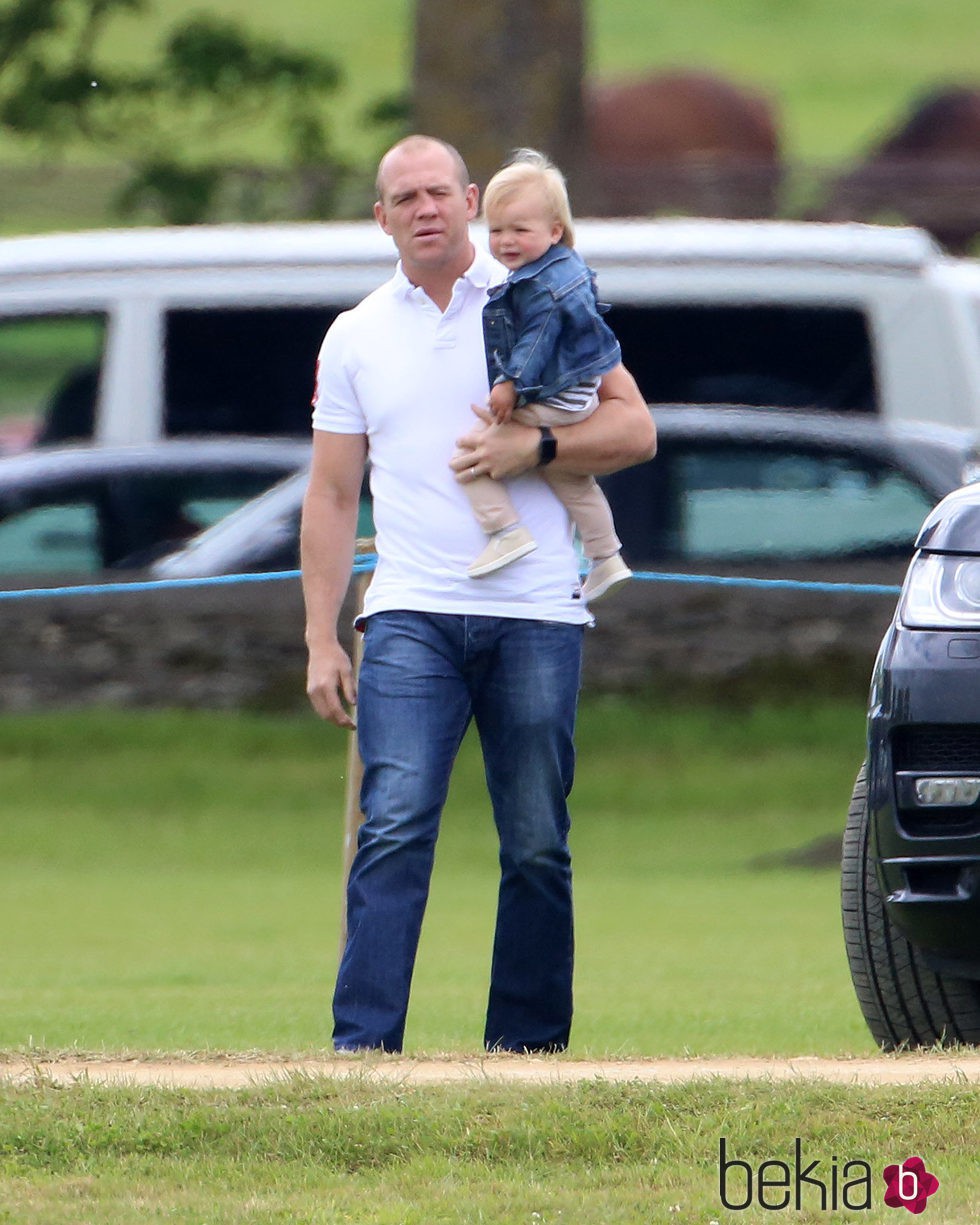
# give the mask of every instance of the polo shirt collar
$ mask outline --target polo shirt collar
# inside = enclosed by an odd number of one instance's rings
[[[488,251],[474,242],[474,259],[459,279],[479,290],[484,291],[503,280],[506,275],[506,269],[496,261]],[[393,278],[394,288],[401,296],[408,297],[420,289],[407,278],[401,260],[398,260]]]
[[[506,277],[506,268],[495,260],[489,251],[475,244],[475,253],[473,261],[463,276],[468,282],[483,291]]]

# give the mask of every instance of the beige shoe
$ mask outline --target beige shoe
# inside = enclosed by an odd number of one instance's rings
[[[537,548],[537,543],[529,531],[521,525],[492,534],[489,539],[486,547],[468,568],[467,573],[472,578],[478,578],[492,573],[528,554]]]
[[[620,554],[616,554],[591,564],[582,589],[582,598],[590,602],[597,600],[613,588],[633,577],[632,572],[623,561]]]

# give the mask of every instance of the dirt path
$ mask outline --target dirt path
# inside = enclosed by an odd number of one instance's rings
[[[591,1062],[565,1059],[509,1056],[427,1058],[383,1057],[351,1058],[330,1057],[295,1061],[243,1056],[208,1060],[170,1058],[122,1060],[107,1058],[8,1059],[0,1062],[0,1082],[25,1084],[40,1081],[64,1085],[76,1083],[151,1085],[190,1088],[241,1088],[294,1077],[355,1078],[414,1085],[489,1081],[543,1084],[564,1084],[587,1080],[669,1084],[707,1078],[784,1081],[817,1080],[856,1085],[897,1085],[947,1081],[980,1085],[980,1054],[929,1054],[833,1060],[814,1057],[783,1059],[744,1058],[654,1059]]]

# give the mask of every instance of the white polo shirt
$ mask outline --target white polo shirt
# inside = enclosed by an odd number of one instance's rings
[[[313,428],[334,433],[367,435],[378,563],[365,598],[364,615],[396,609],[587,623],[592,619],[579,597],[578,561],[568,514],[538,473],[530,473],[506,482],[516,510],[539,544],[534,552],[491,575],[472,580],[465,571],[487,542],[449,465],[458,438],[478,424],[469,406],[486,402],[488,387],[481,314],[488,288],[507,274],[487,252],[478,248],[473,264],[455,284],[449,307],[442,313],[423,290],[410,284],[399,265],[392,279],[333,322],[319,353]]]

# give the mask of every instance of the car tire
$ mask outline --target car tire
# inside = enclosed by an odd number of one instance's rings
[[[862,1013],[876,1043],[885,1051],[924,1047],[980,1044],[980,982],[935,973],[926,963],[919,949],[904,937],[889,919],[870,848],[870,823],[868,811],[866,766],[862,766],[854,788],[843,838],[841,896],[844,937],[852,981]]]

